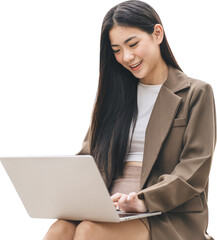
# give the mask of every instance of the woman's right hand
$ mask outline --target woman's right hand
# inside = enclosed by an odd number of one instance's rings
[[[113,195],[111,197],[112,200],[116,209],[123,211],[130,212],[147,212],[147,208],[146,208],[144,200],[139,199],[137,194],[134,192],[132,192],[127,195],[127,194],[120,193],[116,193]]]

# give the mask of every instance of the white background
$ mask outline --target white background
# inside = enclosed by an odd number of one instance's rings
[[[90,122],[91,112],[97,89],[99,66],[99,44],[101,24],[104,16],[108,10],[120,1],[111,0],[107,1],[103,0],[86,0],[80,1],[34,0],[1,0],[0,5],[0,156],[55,155],[71,155],[76,153],[80,150],[83,139]],[[205,2],[201,0],[195,1],[184,0],[180,1],[166,0],[150,0],[146,1],[153,6],[161,17],[168,40],[175,56],[181,67],[187,75],[206,81],[212,85],[217,97],[216,57],[217,53],[216,36],[216,30],[217,18],[215,1],[209,0]],[[54,220],[31,219],[27,214],[8,177],[0,163],[0,239],[9,240],[13,239],[32,240],[42,239],[48,228]],[[217,239],[216,223],[217,219],[215,186],[217,171],[216,157],[214,155],[210,178],[209,199],[210,216],[208,232]]]

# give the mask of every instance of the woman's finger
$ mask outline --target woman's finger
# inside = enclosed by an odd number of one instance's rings
[[[118,203],[117,202],[113,202],[113,204],[115,207],[116,209],[118,205]]]
[[[120,210],[122,206],[127,200],[128,195],[124,194],[122,194],[122,195],[118,201],[118,206]]]
[[[116,202],[121,198],[122,194],[123,193],[116,193],[113,195],[109,197],[111,198],[113,202]]]
[[[138,198],[136,192],[132,192],[128,195],[127,200],[129,201],[133,201],[137,199]]]

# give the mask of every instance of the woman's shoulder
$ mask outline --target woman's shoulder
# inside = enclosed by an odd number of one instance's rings
[[[207,103],[212,104],[214,100],[214,92],[212,87],[211,84],[203,80],[191,77],[190,77],[186,75],[187,80],[189,84],[189,88],[187,92],[188,92],[189,98],[191,104],[194,104],[199,102],[207,104]]]
[[[188,82],[189,82],[191,87],[194,88],[203,87],[201,88],[206,87],[210,87],[212,88],[211,84],[203,80],[191,77],[190,77],[186,75],[187,79],[188,77]]]
[[[186,83],[186,87],[187,85],[191,88],[190,89],[194,91],[195,89],[200,88],[208,88],[212,89],[212,88],[211,84],[206,81],[207,80],[196,78],[191,76],[187,73],[174,68],[174,67],[169,66],[169,71],[171,71],[173,75],[171,76],[175,76],[180,82],[180,80]]]
[[[190,84],[190,87],[192,94],[199,96],[197,95],[204,95],[204,96],[208,94],[208,95],[212,96],[214,95],[212,86],[211,85],[211,84],[203,80],[187,76],[189,84]]]
[[[168,77],[164,85],[166,87],[173,91],[175,93],[179,92],[183,90],[186,90],[188,93],[189,94],[193,93],[196,89],[212,89],[211,85],[207,82],[204,80],[203,80],[190,76],[186,73],[180,70],[169,65]]]

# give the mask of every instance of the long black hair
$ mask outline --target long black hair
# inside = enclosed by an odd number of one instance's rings
[[[159,16],[151,6],[144,2],[137,0],[130,0],[121,3],[109,10],[103,21],[101,30],[100,53],[100,69],[99,82],[96,101],[93,109],[90,133],[90,152],[94,157],[99,167],[105,170],[107,178],[116,174],[121,176],[123,172],[124,160],[128,145],[128,140],[131,124],[131,122],[134,130],[138,113],[137,104],[137,87],[139,79],[138,79],[129,71],[116,61],[109,38],[109,32],[113,27],[114,25],[134,27],[138,28],[150,34],[153,33],[155,24],[160,24],[163,26]],[[173,55],[166,38],[165,33],[160,48],[162,57],[167,64],[181,70]],[[108,172],[109,168],[112,172]]]

